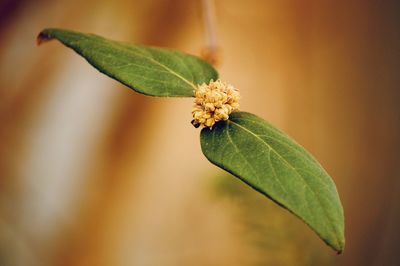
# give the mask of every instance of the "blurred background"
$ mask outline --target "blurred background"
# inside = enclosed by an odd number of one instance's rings
[[[1,0],[0,5],[0,266],[179,265],[400,265],[400,29],[400,1],[381,1],[255,0],[239,1],[217,0],[208,2],[215,11],[209,22],[214,21],[215,36],[210,39],[204,18],[204,7],[201,0],[113,0]],[[221,77],[241,90],[241,109],[255,113],[288,133],[315,155],[336,182],[344,207],[346,219],[346,250],[338,256],[298,219],[211,164],[202,155],[199,143],[199,132],[190,124],[192,99],[154,98],[140,95],[101,74],[73,52],[55,41],[39,47],[35,44],[36,34],[45,27],[61,27],[100,34],[112,39],[175,48],[198,56],[208,44],[218,45],[218,67]]]

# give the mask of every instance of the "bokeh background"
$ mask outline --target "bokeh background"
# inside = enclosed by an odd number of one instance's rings
[[[0,5],[0,266],[27,266],[224,265],[400,265],[400,1],[387,1],[254,0],[240,1],[215,0],[215,30],[218,43],[218,67],[221,77],[241,90],[241,109],[257,114],[287,132],[316,156],[335,180],[344,206],[346,221],[346,249],[342,255],[336,255],[306,226],[291,215],[208,162],[201,153],[197,130],[190,125],[192,99],[167,99],[142,96],[101,74],[70,50],[55,41],[37,48],[35,41],[37,33],[45,27],[61,27],[99,34],[117,40],[168,47],[199,55],[210,40],[205,37],[204,12],[201,0],[113,0],[1,0]]]

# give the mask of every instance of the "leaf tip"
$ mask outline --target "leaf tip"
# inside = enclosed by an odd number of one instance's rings
[[[345,241],[346,240],[342,239],[339,244],[339,247],[335,250],[337,251],[337,255],[339,255],[343,253],[345,245]]]
[[[54,38],[49,34],[49,30],[47,29],[45,29],[41,31],[38,35],[36,39],[36,42],[38,46],[45,42],[52,40]]]
[[[341,238],[336,240],[338,240],[338,241],[334,243],[325,241],[331,248],[335,250],[337,255],[339,255],[343,253],[345,246],[345,241],[344,237]]]

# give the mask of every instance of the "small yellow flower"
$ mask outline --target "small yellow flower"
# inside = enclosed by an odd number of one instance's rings
[[[211,80],[208,85],[204,83],[198,86],[194,91],[195,97],[194,106],[192,110],[193,119],[192,124],[196,127],[202,126],[212,128],[215,123],[222,120],[228,120],[230,114],[238,109],[239,105],[238,101],[240,97],[238,90],[231,85],[225,83],[219,80],[215,81]]]

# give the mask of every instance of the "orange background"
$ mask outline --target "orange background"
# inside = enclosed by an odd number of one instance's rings
[[[37,47],[34,42],[38,32],[46,27],[61,27],[99,34],[116,40],[170,47],[198,55],[205,45],[201,1],[180,0],[135,1],[6,0],[0,3],[0,265],[77,265],[324,265],[399,265],[400,217],[400,137],[400,21],[398,1],[281,1],[237,1],[215,0],[216,29],[220,54],[219,76],[241,90],[241,109],[255,113],[287,132],[316,156],[335,180],[344,206],[346,221],[346,249],[341,256],[336,255],[306,226],[291,215],[210,164],[201,153],[197,130],[190,125],[192,99],[151,98],[140,95],[99,73],[77,55],[56,42]]]

